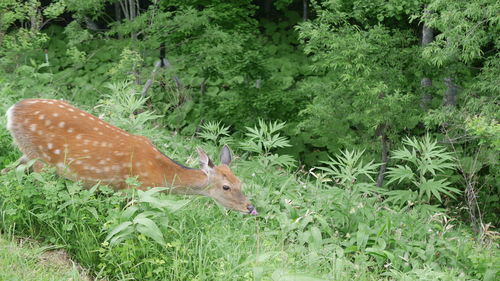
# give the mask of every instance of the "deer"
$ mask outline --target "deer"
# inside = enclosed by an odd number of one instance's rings
[[[73,181],[81,181],[86,188],[98,184],[108,185],[117,191],[132,188],[125,182],[128,177],[135,177],[140,185],[134,187],[140,190],[156,187],[168,187],[167,192],[174,194],[199,195],[212,198],[223,207],[247,214],[256,215],[256,210],[241,190],[241,182],[232,172],[229,167],[232,160],[231,152],[228,146],[224,145],[220,154],[220,164],[216,166],[202,148],[196,147],[200,169],[186,167],[173,160],[158,150],[149,139],[143,136],[131,134],[61,100],[45,99],[25,99],[11,106],[7,111],[7,128],[22,155],[17,163],[26,163],[34,158],[33,171],[39,172],[46,166],[54,167],[58,175]]]

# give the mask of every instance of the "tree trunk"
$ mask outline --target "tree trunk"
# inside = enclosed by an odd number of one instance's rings
[[[308,17],[308,2],[307,0],[303,0],[303,21],[307,21]]]
[[[136,0],[129,0],[129,4],[130,18],[129,16],[130,21],[133,21],[135,19],[136,15],[136,5],[138,5],[138,3],[136,3]],[[131,38],[132,40],[136,40],[137,38],[137,32],[132,32],[131,34]]]
[[[270,19],[271,15],[272,0],[264,0],[264,6],[265,14],[267,19]]]
[[[380,166],[379,171],[376,182],[377,187],[381,187],[383,185],[384,177],[386,171],[388,160],[389,146],[388,139],[386,134],[387,124],[383,124],[385,125],[379,125],[376,131],[376,134],[380,136],[381,152],[381,161],[382,165]]]
[[[443,96],[443,100],[442,102],[443,106],[452,106],[452,107],[456,106],[457,100],[458,86],[454,83],[453,78],[449,77],[445,78],[444,79],[444,83],[446,87],[446,89]]]
[[[422,109],[427,110],[432,101],[432,96],[430,91],[432,85],[432,81],[429,77],[424,77],[421,81],[421,104],[420,104]],[[426,25],[425,20],[422,29],[422,47],[424,48],[433,41],[433,29]],[[424,9],[424,17],[430,13],[426,6]]]
[[[432,85],[432,80],[427,77],[423,77],[421,81],[421,101],[420,105],[422,109],[427,110],[429,107],[432,101],[432,97],[430,89],[431,89]]]
[[[124,15],[127,20],[130,20],[130,15],[128,5],[128,0],[122,0],[118,2],[121,7],[123,15]]]
[[[171,66],[170,62],[166,59],[166,50],[164,42],[163,41],[160,45],[160,67],[165,68],[170,68]],[[177,89],[181,89],[182,85],[182,84],[178,76],[174,73],[172,78],[174,81],[176,85]]]
[[[88,16],[84,16],[84,21],[86,25],[86,28],[90,30],[97,31],[99,30],[99,28],[97,24],[89,17]]]
[[[204,78],[200,85],[200,95],[203,96],[205,94],[206,90],[206,83],[207,79],[205,78]]]
[[[259,89],[261,86],[261,79],[257,79],[255,82],[255,88]]]
[[[476,193],[474,189],[472,181],[468,181],[466,185],[465,195],[466,195],[467,202],[469,214],[471,219],[472,227],[475,233],[481,234],[481,217],[480,212],[478,215],[479,207],[478,209],[477,198]]]
[[[115,20],[116,22],[120,22],[122,18],[122,13],[121,9],[120,4],[119,2],[115,2],[114,4]],[[122,37],[120,33],[118,33],[118,39],[121,39]]]

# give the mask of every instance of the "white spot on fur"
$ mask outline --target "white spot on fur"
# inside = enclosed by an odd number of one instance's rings
[[[54,154],[58,155],[62,152],[58,149],[56,149],[55,151],[54,149]]]
[[[70,128],[66,131],[69,133],[73,133],[74,131],[74,129],[72,128]]]
[[[38,118],[40,120],[44,120],[45,116],[46,115],[41,114]]]
[[[48,104],[53,104],[55,103],[51,101],[47,101]]]
[[[67,109],[71,112],[74,112],[75,110],[71,108],[69,108]]]
[[[45,122],[45,126],[49,126],[51,124],[51,120],[46,120]]]
[[[82,139],[82,135],[81,134],[77,134],[76,137],[76,139],[81,140]]]
[[[79,114],[80,116],[84,116],[86,115],[82,112],[80,112]]]
[[[52,113],[53,118],[54,117],[58,117],[60,115],[57,113]]]
[[[81,151],[84,153],[87,153],[91,151],[87,149],[85,149]]]
[[[101,160],[97,163],[101,165],[107,164],[106,163],[106,161],[105,160]]]
[[[65,106],[60,104],[59,103],[58,107],[63,108],[65,108]]]
[[[53,148],[53,144],[52,143],[48,143],[47,145],[48,149],[52,149]]]
[[[37,131],[36,130],[36,126],[38,125],[34,124],[31,124],[30,126],[30,130],[33,132]]]
[[[98,127],[94,127],[93,130],[95,131],[99,131],[99,128]]]
[[[37,115],[41,112],[40,111],[36,111],[32,114]]]
[[[57,125],[61,128],[64,128],[65,124],[65,122],[61,122]]]
[[[76,159],[75,164],[79,165],[83,163],[82,162],[81,160],[77,160]]]

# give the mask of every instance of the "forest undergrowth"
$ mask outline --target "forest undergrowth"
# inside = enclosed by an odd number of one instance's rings
[[[85,190],[81,184],[62,179],[49,169],[41,173],[28,172],[31,161],[1,176],[0,191],[0,229],[3,233],[35,239],[65,248],[73,259],[93,272],[97,278],[116,280],[373,280],[387,279],[408,280],[495,280],[498,276],[499,252],[495,241],[497,233],[491,231],[481,240],[444,205],[445,201],[462,195],[442,175],[454,167],[453,156],[429,137],[421,139],[407,139],[401,149],[393,151],[394,158],[401,160],[400,164],[388,168],[389,183],[405,183],[406,190],[390,190],[377,187],[374,179],[379,165],[374,161],[366,161],[362,151],[345,151],[333,156],[321,166],[307,171],[294,168],[293,159],[273,153],[277,148],[289,145],[288,140],[279,133],[284,124],[260,122],[255,128],[249,128],[244,140],[232,139],[221,124],[211,123],[204,126],[198,137],[190,138],[173,135],[153,124],[154,114],[146,110],[135,114],[147,101],[128,89],[115,84],[106,96],[90,111],[131,132],[148,136],[166,155],[195,167],[194,147],[201,145],[213,156],[222,141],[238,148],[233,169],[244,183],[244,190],[259,212],[259,216],[246,216],[223,209],[207,198],[164,195],[158,189],[117,194],[105,186],[96,186]],[[1,128],[2,163],[14,163],[19,154],[6,130]],[[2,104],[7,105],[15,101],[15,97],[3,97]]]

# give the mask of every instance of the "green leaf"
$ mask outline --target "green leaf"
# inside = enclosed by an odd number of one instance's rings
[[[363,249],[366,247],[370,234],[370,229],[366,224],[360,223],[358,226],[358,230],[356,233],[356,243],[359,249]]]
[[[166,245],[164,240],[163,235],[159,228],[154,221],[148,218],[144,217],[140,217],[138,216],[133,221],[136,225],[136,227],[137,231],[149,237],[158,243],[162,245]]]
[[[455,198],[453,194],[451,193],[457,193],[461,192],[458,189],[450,187],[450,183],[448,182],[444,179],[438,180],[432,179],[426,180],[428,179],[424,179],[424,180],[418,187],[420,188],[421,194],[423,193],[427,195],[427,200],[430,200],[431,196],[432,195],[438,199],[441,203],[441,193],[443,193],[453,198]]]
[[[129,221],[127,221],[122,223],[110,230],[108,234],[105,239],[105,241],[107,241],[114,237],[116,235],[120,233],[125,231],[127,229],[133,230],[129,228],[133,223]],[[116,242],[116,238],[114,241]],[[111,244],[113,244],[112,241]]]
[[[393,182],[398,181],[398,184],[405,180],[413,180],[414,178],[414,173],[411,168],[406,165],[396,165],[396,168],[388,168],[388,170],[387,174],[389,178],[388,182],[387,183],[388,185],[392,183]]]
[[[38,181],[42,183],[47,183],[45,179],[44,179],[40,173],[34,172],[30,174],[32,175],[30,176],[34,176],[32,177],[34,178]]]
[[[414,191],[410,190],[393,190],[389,191],[383,192],[386,197],[386,200],[384,201],[401,206],[405,204],[410,201],[410,202],[414,202],[416,201],[418,197],[418,193]]]
[[[127,208],[122,212],[121,216],[123,219],[130,220],[135,212],[138,210],[138,207],[134,206],[131,206]]]
[[[311,236],[311,244],[312,244],[314,249],[320,249],[323,243],[323,241],[321,232],[318,227],[313,226],[310,230]]]

